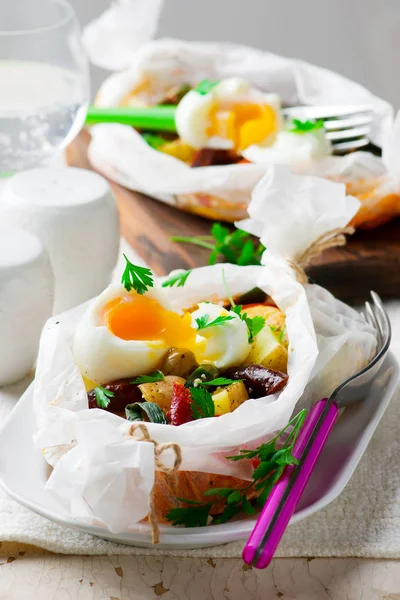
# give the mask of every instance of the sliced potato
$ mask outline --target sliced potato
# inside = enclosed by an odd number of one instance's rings
[[[179,137],[178,139],[173,141],[164,143],[163,145],[158,148],[159,151],[174,157],[184,162],[189,163],[191,162],[196,152],[196,150],[191,147],[187,144],[183,142]]]
[[[258,334],[253,341],[251,349],[243,364],[260,364],[268,368],[274,369],[282,372],[287,373],[288,350],[284,340],[280,341],[279,339],[279,335],[270,329],[270,328],[267,324]]]
[[[181,377],[173,375],[167,375],[164,380],[150,383],[143,383],[138,386],[144,399],[149,402],[153,402],[159,405],[164,412],[168,412],[170,408],[173,391],[173,383],[176,382],[183,385],[185,383],[185,379]]]
[[[232,384],[231,384],[225,388],[218,388],[212,395],[215,406],[215,412],[216,416],[230,412],[232,412],[250,397],[249,396],[246,387],[242,381],[238,381]]]
[[[213,393],[212,396],[214,402],[215,410],[215,415],[218,416],[231,412],[229,395],[227,389],[221,389]]]

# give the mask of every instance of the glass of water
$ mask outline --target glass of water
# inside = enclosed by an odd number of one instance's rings
[[[8,0],[0,3],[0,176],[44,164],[75,137],[84,123],[89,95],[88,64],[80,41],[81,31],[73,10],[66,0]]]

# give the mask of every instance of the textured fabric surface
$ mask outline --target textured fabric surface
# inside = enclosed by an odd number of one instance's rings
[[[400,428],[400,388],[398,388],[359,466],[345,490],[331,505],[288,529],[277,553],[281,557],[318,556],[400,558],[400,477],[398,432]],[[187,551],[171,551],[137,548],[113,543],[56,524],[32,513],[8,498],[4,492],[0,491],[0,540],[33,544],[55,552],[70,554],[124,554],[162,555],[212,557],[240,557],[243,545],[242,541],[206,549]],[[0,391],[0,422],[2,422],[30,382],[30,377],[25,380]],[[392,351],[400,361],[400,302],[394,302],[387,305],[393,326],[393,336]],[[132,252],[128,254],[133,259]]]

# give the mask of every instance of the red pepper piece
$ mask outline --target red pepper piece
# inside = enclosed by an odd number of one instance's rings
[[[173,390],[169,415],[169,420],[171,424],[177,426],[193,420],[191,413],[191,401],[190,390],[183,385],[177,382],[173,382]]]

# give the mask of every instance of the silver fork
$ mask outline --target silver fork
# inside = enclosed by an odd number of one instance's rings
[[[370,136],[372,124],[374,119],[372,105],[328,105],[324,106],[299,106],[286,108],[281,111],[286,119],[315,120],[323,120],[328,139],[332,142],[333,148],[335,154],[344,154],[362,148],[370,143],[369,135]]]
[[[383,365],[389,348],[391,337],[391,326],[388,316],[378,295],[371,291],[372,303],[366,301],[364,317],[376,331],[377,339],[376,353],[367,366],[341,383],[334,391],[329,398],[318,401],[310,412],[294,446],[293,453],[298,462],[296,466],[287,466],[279,482],[274,487],[263,508],[243,552],[243,561],[258,568],[265,568],[271,561],[276,549],[312,473],[317,460],[336,421],[341,408],[362,400],[367,395],[367,391]]]

